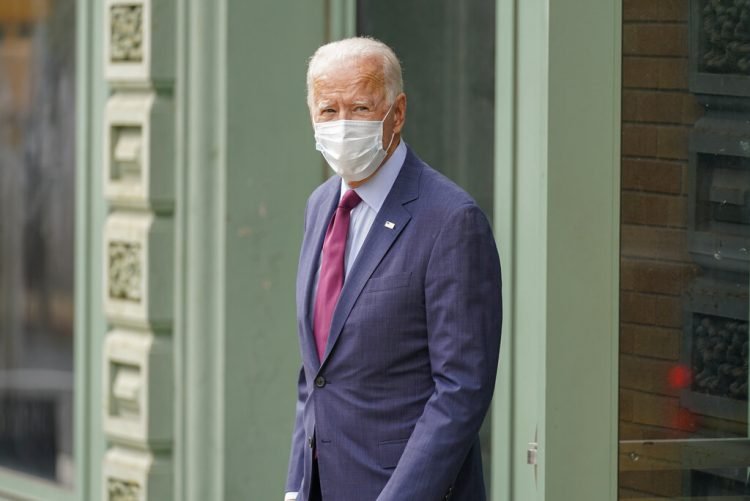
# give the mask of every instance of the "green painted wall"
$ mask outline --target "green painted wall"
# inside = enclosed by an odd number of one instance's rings
[[[310,192],[323,180],[323,165],[315,149],[305,101],[305,62],[324,40],[326,31],[325,2],[217,0],[191,0],[178,4],[179,42],[177,96],[178,152],[177,299],[176,341],[177,387],[176,500],[229,499],[279,499],[283,496],[293,419],[299,358],[295,312],[295,280],[305,201]]]
[[[227,5],[227,25],[226,200],[225,260],[227,272],[225,289],[226,341],[225,345],[226,395],[225,433],[227,446],[225,458],[226,499],[256,499],[279,499],[283,493],[294,411],[296,379],[300,363],[294,297],[296,272],[303,227],[303,213],[307,197],[323,179],[321,158],[315,150],[306,103],[305,73],[307,60],[324,40],[324,10],[320,2],[230,0]]]

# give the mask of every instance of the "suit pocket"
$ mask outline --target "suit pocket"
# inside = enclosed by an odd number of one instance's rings
[[[380,442],[378,445],[378,458],[380,466],[386,469],[391,469],[395,468],[402,455],[408,440],[409,439],[404,439],[400,440],[396,440]]]
[[[398,288],[407,287],[409,284],[412,272],[405,272],[396,274],[384,276],[374,277],[369,279],[364,289],[365,294],[366,293],[387,290]]]

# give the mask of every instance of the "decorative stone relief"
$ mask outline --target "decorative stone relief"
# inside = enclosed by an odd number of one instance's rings
[[[126,183],[130,185],[134,185],[141,182],[141,175],[143,144],[143,132],[141,126],[113,126],[111,131],[112,141],[110,180],[112,182]]]
[[[104,480],[101,498],[108,501],[116,500],[157,501],[167,501],[172,499],[172,464],[169,457],[145,451],[124,448],[119,446],[115,446],[106,452],[103,466]]]
[[[175,55],[176,25],[175,0],[106,0],[107,12],[104,34],[105,49],[105,76],[111,83],[121,87],[133,87],[142,89],[170,87],[174,79],[176,59]]]
[[[141,257],[141,244],[121,241],[110,241],[108,250],[109,268],[109,297],[114,299],[137,302],[141,301],[142,276]]]
[[[120,441],[126,444],[133,443],[144,444],[154,449],[169,448],[172,438],[172,405],[173,385],[172,362],[172,345],[170,337],[118,329],[108,334],[105,343],[105,359],[104,368],[106,385],[105,400],[104,428],[109,440]]]
[[[141,404],[141,396],[143,393],[143,375],[139,366],[133,364],[121,363],[110,360],[111,381],[108,416],[113,417],[119,417],[124,419],[137,420],[140,418],[143,408]]]
[[[139,501],[141,489],[139,485],[135,482],[110,478],[108,481],[108,495],[107,499],[110,501]]]
[[[114,206],[126,208],[135,207],[165,212],[170,211],[174,202],[174,123],[173,102],[171,97],[161,96],[152,92],[130,92],[109,97],[105,114],[105,159],[105,194]]]
[[[104,232],[104,308],[110,328],[104,343],[103,427],[108,443],[103,466],[102,490],[95,498],[112,501],[172,500],[173,473],[171,458],[174,397],[173,350],[169,332],[172,326],[174,245],[172,212],[174,208],[174,79],[176,63],[176,27],[175,0],[104,0],[103,33],[105,47],[103,53],[104,75],[113,90],[105,108],[103,138],[104,195],[110,208]]]
[[[117,324],[135,326],[146,329],[156,329],[167,328],[171,325],[172,315],[173,271],[173,219],[158,217],[149,213],[132,213],[116,211],[109,216],[105,229],[105,289],[106,293],[104,298],[105,310],[110,321]]]
[[[110,8],[110,24],[111,28],[110,57],[113,62],[127,61],[128,62],[140,62],[143,57],[143,6],[138,4],[132,5],[115,5]]]

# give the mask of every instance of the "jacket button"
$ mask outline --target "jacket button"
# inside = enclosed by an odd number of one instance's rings
[[[326,384],[326,381],[324,377],[322,376],[318,376],[315,380],[315,386],[319,388],[323,388]]]
[[[313,448],[313,439],[312,437],[308,437],[307,440],[308,446],[311,448]]]

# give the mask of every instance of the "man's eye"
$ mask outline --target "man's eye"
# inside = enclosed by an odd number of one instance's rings
[[[354,111],[359,112],[364,112],[369,111],[369,108],[365,106],[359,106],[355,107]]]

